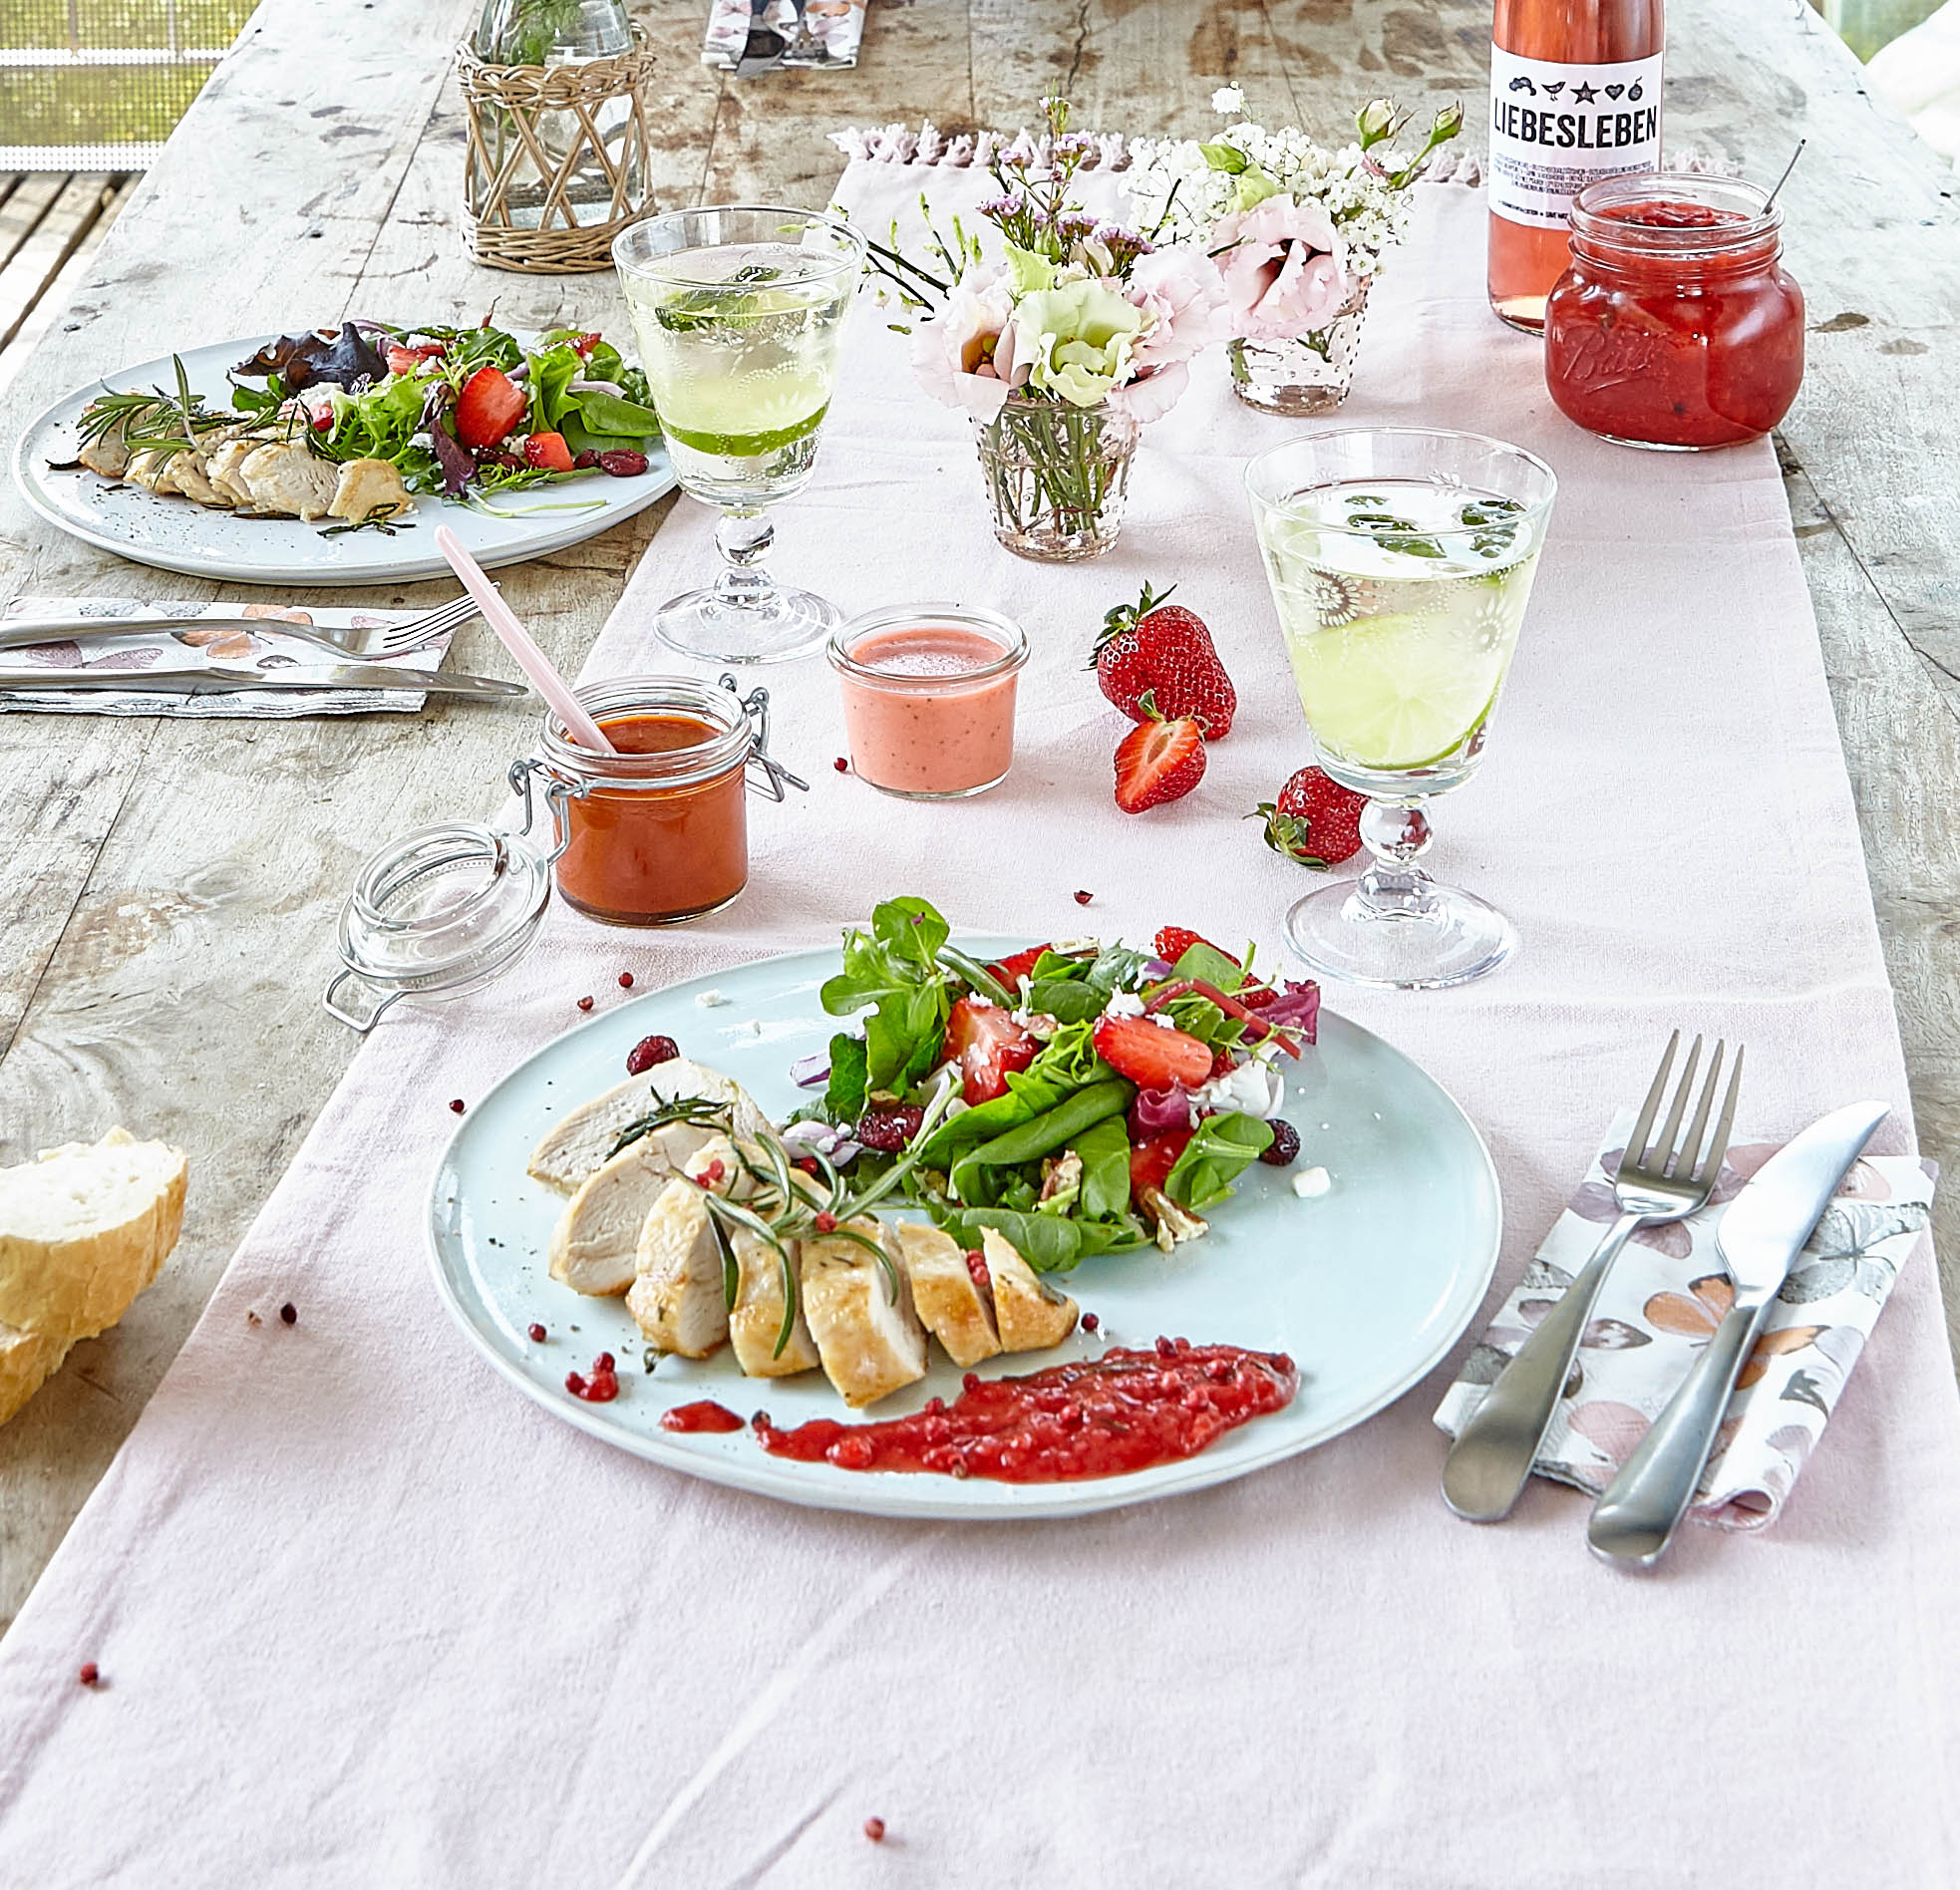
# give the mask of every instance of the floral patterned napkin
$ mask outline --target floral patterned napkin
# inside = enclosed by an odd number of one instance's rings
[[[335,689],[314,694],[248,691],[186,695],[158,692],[60,689],[63,673],[180,669],[216,664],[288,674],[338,662],[376,662],[414,670],[439,668],[451,640],[448,635],[401,657],[336,657],[277,635],[278,623],[340,628],[378,627],[413,617],[419,612],[339,608],[292,608],[269,603],[190,602],[19,597],[0,607],[0,625],[28,618],[96,618],[120,624],[161,617],[250,618],[263,623],[263,631],[161,630],[152,636],[97,640],[84,636],[0,652],[0,676],[47,673],[48,690],[0,692],[0,711],[193,718],[287,719],[323,715],[420,711],[428,698],[418,690]]]
[[[1878,1156],[1858,1160],[1795,1264],[1733,1396],[1691,1515],[1726,1528],[1757,1529],[1775,1521],[1823,1428],[1902,1266],[1929,1226],[1936,1164],[1910,1156]],[[1714,1245],[1720,1215],[1705,1210],[1689,1220],[1636,1231],[1609,1274],[1534,1468],[1537,1473],[1594,1493],[1603,1490],[1673,1394],[1733,1303],[1733,1289]],[[1633,1118],[1619,1118],[1592,1168],[1476,1346],[1436,1413],[1435,1422],[1454,1438],[1506,1363],[1574,1278],[1617,1213],[1612,1183]],[[1757,1141],[1732,1146],[1709,1205],[1729,1202],[1781,1144]]]

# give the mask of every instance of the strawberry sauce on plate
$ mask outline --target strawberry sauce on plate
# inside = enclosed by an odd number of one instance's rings
[[[949,1406],[936,1399],[912,1416],[857,1424],[818,1418],[785,1431],[759,1418],[757,1436],[772,1455],[859,1470],[926,1472],[1009,1482],[1052,1482],[1123,1474],[1190,1457],[1236,1426],[1288,1405],[1298,1388],[1298,1374],[1291,1358],[1221,1345],[1194,1346],[1185,1340],[1158,1339],[1153,1350],[1113,1349],[1098,1360],[1053,1366],[1026,1376],[985,1381],[969,1373],[959,1400]]]

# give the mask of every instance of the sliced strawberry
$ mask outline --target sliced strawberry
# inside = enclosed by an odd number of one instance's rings
[[[1179,1084],[1191,1089],[1204,1084],[1212,1072],[1212,1052],[1202,1041],[1181,1031],[1160,1026],[1144,1018],[1105,1015],[1098,1020],[1092,1035],[1097,1053],[1113,1068],[1143,1090],[1164,1090]]]
[[[561,434],[554,431],[531,433],[524,442],[522,452],[526,464],[533,469],[556,472],[568,472],[574,470],[574,460]]]
[[[506,374],[491,365],[479,369],[464,386],[458,398],[454,418],[457,439],[467,448],[474,450],[489,448],[505,437],[522,420],[528,404],[526,395]]]
[[[571,344],[575,352],[582,357],[588,356],[601,340],[602,336],[597,332],[588,332],[579,334],[571,338]]]
[[[1133,1198],[1141,1198],[1146,1188],[1161,1190],[1165,1179],[1191,1137],[1193,1129],[1185,1128],[1164,1131],[1134,1146],[1129,1157]]]
[[[994,975],[1011,990],[1015,988],[1020,978],[1031,974],[1048,946],[1042,945],[1013,954],[989,966]]]
[[[1125,738],[1115,755],[1115,798],[1121,809],[1133,814],[1177,798],[1190,791],[1203,777],[1206,759],[1202,737],[1197,722],[1188,719],[1166,722],[1144,721]]]
[[[1240,962],[1188,928],[1176,926],[1164,926],[1158,930],[1153,941],[1156,957],[1174,965],[1193,945],[1204,944],[1234,965]]]
[[[975,997],[963,997],[952,1006],[941,1055],[958,1063],[962,1072],[964,1101],[972,1106],[1007,1094],[1007,1074],[1027,1069],[1040,1049],[1039,1042],[1003,1009]]]
[[[384,357],[388,370],[396,375],[413,375],[425,360],[443,357],[447,352],[447,345],[440,342],[425,344],[407,344],[398,342],[387,345]]]

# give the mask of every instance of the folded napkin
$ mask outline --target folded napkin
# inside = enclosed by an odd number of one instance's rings
[[[120,636],[112,642],[75,637],[0,653],[0,676],[47,671],[48,690],[0,692],[0,711],[30,710],[41,713],[263,719],[421,710],[427,695],[417,690],[336,689],[307,695],[278,691],[243,691],[190,695],[59,688],[62,672],[142,672],[148,669],[245,665],[284,676],[341,662],[381,663],[412,670],[439,668],[452,636],[448,635],[406,655],[391,657],[336,657],[276,635],[280,621],[320,628],[379,627],[413,618],[421,612],[338,608],[292,608],[269,603],[190,602],[19,597],[0,607],[0,625],[28,618],[100,618],[106,624],[183,617],[250,618],[264,622],[265,633],[169,630],[143,637]]]
[[[1910,1156],[1875,1156],[1858,1160],[1795,1264],[1741,1377],[1691,1513],[1702,1521],[1739,1529],[1764,1528],[1778,1516],[1823,1428],[1905,1260],[1929,1228],[1936,1164]],[[1706,1210],[1688,1220],[1638,1230],[1613,1266],[1581,1343],[1574,1371],[1533,1466],[1537,1473],[1595,1493],[1605,1488],[1667,1403],[1733,1303],[1733,1291],[1715,1245],[1720,1216]],[[1634,1117],[1623,1115],[1519,1282],[1462,1366],[1434,1420],[1454,1438],[1500,1372],[1584,1264],[1617,1211],[1612,1183]],[[1752,1140],[1731,1146],[1709,1206],[1729,1202],[1782,1144]]]

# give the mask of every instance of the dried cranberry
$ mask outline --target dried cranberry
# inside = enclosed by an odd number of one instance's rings
[[[1078,890],[1073,895],[1076,902],[1080,906],[1087,906],[1093,901],[1093,894],[1086,890]]]
[[[874,1843],[882,1842],[886,1832],[885,1822],[881,1817],[873,1816],[866,1819],[863,1826],[865,1836]]]
[[[594,450],[587,449],[581,452],[573,460],[574,470],[584,471],[596,468],[599,464],[599,454]]]
[[[1290,1122],[1280,1118],[1274,1118],[1267,1123],[1273,1133],[1272,1143],[1260,1154],[1259,1159],[1268,1165],[1283,1166],[1291,1164],[1299,1154],[1301,1144],[1298,1132]]]
[[[632,989],[635,981],[634,976],[630,971],[623,971],[618,976],[617,982],[621,989]]]
[[[535,1344],[544,1344],[547,1339],[547,1329],[540,1323],[532,1323],[527,1330],[527,1335],[530,1341]]]
[[[576,1000],[576,1007],[582,1012],[589,1012],[593,1009],[595,1000],[592,996],[587,995]]]
[[[657,1035],[644,1038],[629,1051],[626,1060],[626,1071],[629,1076],[637,1076],[661,1064],[678,1059],[680,1053],[678,1047],[671,1037]]]
[[[97,1664],[93,1662],[87,1662],[80,1667],[78,1678],[83,1687],[96,1688],[100,1683],[100,1673]]]
[[[288,1328],[296,1324],[297,1316],[296,1308],[292,1302],[288,1301],[279,1307],[279,1318]]]
[[[649,465],[645,455],[631,449],[616,449],[602,452],[598,456],[598,463],[601,469],[609,474],[618,477],[634,476],[644,473]]]
[[[869,1107],[859,1118],[853,1131],[853,1138],[867,1148],[884,1153],[900,1153],[918,1133],[923,1121],[923,1110],[913,1104]]]

